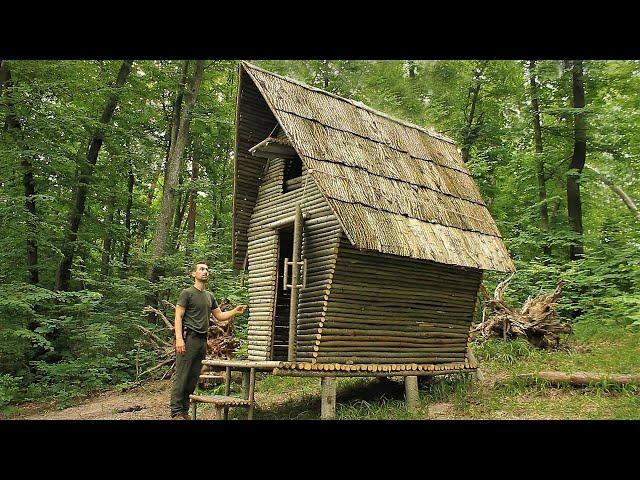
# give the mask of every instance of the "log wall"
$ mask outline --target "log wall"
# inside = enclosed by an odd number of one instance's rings
[[[285,160],[276,158],[268,162],[259,187],[248,230],[248,287],[249,291],[248,360],[271,360],[273,351],[274,328],[277,282],[281,282],[282,265],[278,263],[278,232],[265,225],[292,216],[295,212],[295,203],[301,202],[302,212],[309,214],[303,225],[302,257],[309,261],[305,288],[300,291],[296,350],[303,353],[312,348],[315,343],[320,314],[325,309],[329,286],[336,259],[340,232],[339,224],[311,176],[304,167],[301,181],[289,191],[283,193]]]
[[[249,149],[267,137],[277,124],[276,120],[262,96],[244,70],[240,69],[241,73],[238,94],[238,104],[236,122],[236,145],[234,167],[234,184],[232,242],[234,265],[235,269],[243,269],[248,244],[247,231],[258,193],[258,189],[265,166],[266,159],[253,156],[249,153]]]
[[[299,360],[317,363],[413,363],[426,364],[464,362],[467,349],[468,337],[481,278],[481,271],[467,268],[460,268],[372,252],[362,252],[352,247],[344,238],[340,244],[327,305],[323,308],[313,347],[298,354]]]

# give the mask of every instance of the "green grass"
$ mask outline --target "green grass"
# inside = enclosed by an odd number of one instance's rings
[[[336,418],[354,420],[455,419],[640,419],[640,388],[635,386],[616,386],[599,383],[583,388],[559,387],[543,382],[530,384],[514,378],[516,374],[546,371],[616,373],[640,373],[640,334],[624,328],[599,330],[591,325],[575,324],[575,334],[564,339],[559,350],[551,351],[539,350],[522,340],[512,341],[492,340],[473,347],[485,378],[483,382],[473,381],[468,373],[434,377],[421,385],[419,410],[413,413],[407,412],[404,399],[404,384],[400,377],[384,380],[373,378],[337,378]],[[255,419],[318,419],[320,414],[320,378],[280,377],[260,374],[257,381]],[[242,418],[246,412],[232,410],[231,418]],[[218,386],[215,392],[208,393],[223,393],[224,386]],[[239,393],[240,385],[234,385],[235,393]]]

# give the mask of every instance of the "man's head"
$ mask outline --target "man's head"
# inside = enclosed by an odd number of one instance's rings
[[[193,264],[192,268],[191,275],[195,280],[199,280],[205,282],[208,280],[209,272],[208,266],[206,262],[201,261]]]

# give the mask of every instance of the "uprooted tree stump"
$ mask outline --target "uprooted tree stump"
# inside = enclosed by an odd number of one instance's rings
[[[559,321],[556,310],[556,306],[565,282],[560,281],[553,293],[532,298],[530,296],[519,311],[509,306],[504,300],[504,293],[514,274],[497,286],[492,299],[485,287],[481,285],[481,294],[485,297],[482,322],[470,331],[474,337],[485,339],[492,337],[497,337],[505,339],[523,337],[538,348],[558,348],[561,334],[573,333],[570,324]]]

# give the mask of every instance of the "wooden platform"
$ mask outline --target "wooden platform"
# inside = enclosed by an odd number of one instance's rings
[[[228,360],[204,360],[202,364],[220,368],[229,368],[233,370],[248,370],[253,368],[259,371],[266,371],[278,376],[309,376],[314,377],[333,376],[428,376],[441,375],[465,371],[474,372],[477,368],[477,362],[463,362],[432,364],[417,364],[413,363],[401,364],[352,364],[268,361]]]
[[[451,374],[468,372],[473,373],[477,372],[477,362],[469,350],[469,357],[465,362],[430,364],[417,364],[413,363],[399,364],[349,364],[273,361],[227,360],[203,360],[203,364],[212,367],[225,369],[225,378],[226,396],[230,394],[230,379],[232,370],[240,370],[243,374],[243,390],[244,398],[250,401],[248,419],[252,419],[256,371],[268,372],[274,375],[281,376],[314,377],[321,379],[321,419],[335,419],[336,399],[336,377],[384,377],[399,376],[404,377],[407,409],[414,412],[418,407],[419,401],[418,377]],[[223,419],[228,419],[228,408],[234,405],[226,405],[221,401],[221,405],[216,405],[216,418]],[[192,396],[195,405],[199,401]],[[213,399],[209,403],[216,403]]]

